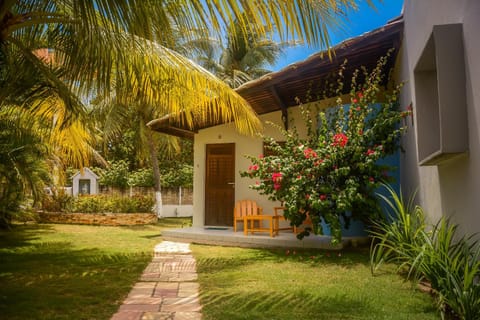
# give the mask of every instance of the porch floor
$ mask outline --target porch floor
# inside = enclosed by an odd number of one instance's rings
[[[339,250],[353,246],[366,245],[369,241],[369,237],[343,237],[340,245],[332,245],[330,236],[325,236],[311,235],[301,240],[297,239],[295,234],[290,231],[282,231],[276,236],[272,238],[268,233],[259,233],[244,235],[243,230],[234,232],[232,227],[193,227],[177,229],[171,229],[162,231],[162,236],[164,240],[180,242],[226,246],[249,247],[274,248],[313,248],[329,250]]]

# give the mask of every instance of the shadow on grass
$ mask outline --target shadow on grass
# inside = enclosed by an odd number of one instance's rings
[[[36,240],[40,238],[40,234],[51,233],[55,232],[53,227],[49,225],[37,224],[31,225],[14,225],[11,230],[4,230],[0,229],[0,242],[3,248],[8,247],[12,248],[15,247],[22,247],[30,245],[30,241]]]
[[[27,243],[35,237],[32,230],[25,228],[20,232],[6,236],[7,239],[0,239],[1,248],[0,253],[0,312],[2,319],[108,319],[117,310],[119,305],[151,259],[151,254],[114,254],[97,249],[89,249],[75,250],[69,241],[60,241],[37,243]],[[41,232],[49,232],[50,228],[34,227]],[[6,248],[5,243],[10,244]]]
[[[295,263],[313,267],[330,266],[338,266],[344,269],[354,268],[356,265],[369,266],[369,262],[368,249],[361,248],[361,249],[338,251],[340,252],[312,249],[308,250],[300,249],[276,249],[272,250],[268,249],[248,249],[248,254],[225,257],[219,257],[197,258],[197,267],[199,272],[206,273],[211,273],[220,272],[238,269],[239,267],[257,263],[260,261],[276,263]]]
[[[382,305],[370,300],[366,297],[353,297],[346,291],[342,294],[318,295],[302,291],[296,291],[291,289],[281,293],[273,292],[250,291],[242,293],[226,294],[219,292],[210,291],[201,295],[201,299],[203,306],[204,319],[229,319],[233,320],[248,319],[287,319],[342,319],[347,320],[352,319],[435,319],[432,315],[433,308],[423,306],[400,309],[394,314],[384,314]]]

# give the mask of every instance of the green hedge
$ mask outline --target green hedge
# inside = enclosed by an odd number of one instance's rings
[[[69,196],[57,197],[47,197],[43,203],[43,209],[47,211],[83,213],[144,213],[151,212],[154,205],[154,200],[152,196],[144,196],[142,195],[130,197],[126,197],[106,195],[94,195],[90,196],[85,196],[73,197]]]

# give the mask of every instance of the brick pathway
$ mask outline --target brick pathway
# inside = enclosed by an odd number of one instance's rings
[[[198,295],[198,288],[196,268],[196,264],[189,248],[189,244],[174,242],[164,241],[155,247],[155,255],[152,261],[144,271],[139,282],[133,288],[121,306],[116,314],[110,320],[201,320],[201,307]]]

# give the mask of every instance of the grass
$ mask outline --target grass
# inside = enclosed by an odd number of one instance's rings
[[[287,255],[285,250],[268,250],[191,245],[196,258],[200,284],[203,319],[400,319],[438,319],[431,297],[415,290],[398,275],[389,273],[371,276],[367,251],[332,253],[317,250],[291,252]],[[152,257],[152,247],[161,241],[162,229],[180,226],[186,220],[166,219],[160,224],[142,227],[104,227],[69,225],[27,225],[17,226],[14,231],[0,232],[0,319],[110,319]]]
[[[423,319],[438,319],[431,297],[413,288],[412,285],[397,275],[389,273],[376,276],[371,275],[369,264],[368,251],[364,251],[335,253],[315,250],[299,251],[294,255],[292,249],[288,256],[285,250],[270,250],[215,247],[196,245],[192,248],[196,257],[200,284],[203,319],[373,319]]]
[[[180,227],[186,219],[165,219],[157,225],[129,227],[113,227],[66,225],[17,225],[13,231],[0,231],[0,319],[109,319],[116,311],[123,300],[146,266],[152,259],[153,247],[161,241],[161,231],[166,228]]]

